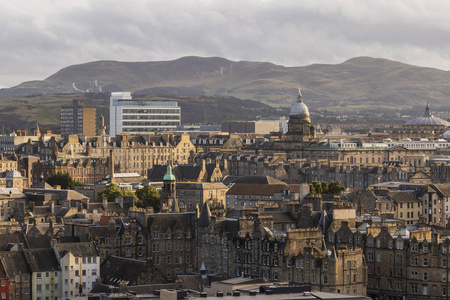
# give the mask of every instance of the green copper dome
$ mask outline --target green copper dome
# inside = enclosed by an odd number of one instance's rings
[[[163,179],[165,181],[175,181],[176,179],[174,175],[173,176],[172,168],[170,164],[170,162],[167,166],[167,170],[165,175]]]

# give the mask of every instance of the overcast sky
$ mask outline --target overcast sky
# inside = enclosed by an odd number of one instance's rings
[[[446,70],[450,70],[450,0],[423,1],[409,0],[400,1],[368,0],[332,0],[328,1],[312,0],[214,0],[120,0],[0,0],[0,87],[10,87],[29,80],[43,80],[65,66],[99,60],[138,61],[150,61],[169,60],[191,55],[207,57],[218,56],[233,60],[267,61],[286,66],[302,66],[314,63],[339,63],[356,56],[382,57],[421,66],[427,66]]]

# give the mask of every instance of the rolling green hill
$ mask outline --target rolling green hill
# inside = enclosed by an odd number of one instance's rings
[[[42,130],[50,129],[54,132],[58,132],[60,128],[60,124],[59,115],[61,106],[66,105],[70,105],[72,100],[77,99],[81,101],[86,105],[93,106],[97,108],[98,115],[102,114],[108,122],[109,93],[75,93],[70,94],[49,94],[36,96],[18,97],[3,97],[0,101],[0,129],[4,127],[6,132],[16,129],[34,129],[38,121]],[[231,120],[240,120],[244,119],[253,120],[259,117],[265,117],[284,116],[288,115],[288,109],[279,109],[260,102],[249,100],[244,100],[229,96],[197,96],[175,95],[136,95],[133,99],[166,100],[176,100],[181,107],[183,124],[202,123],[206,121],[209,124],[215,124],[220,125],[222,121]]]
[[[286,67],[265,62],[235,62],[222,58],[184,57],[173,61],[147,62],[130,62],[100,61],[66,67],[42,81],[30,81],[11,88],[0,90],[0,97],[11,96],[26,96],[34,94],[65,93],[73,93],[77,91],[131,91],[136,94],[157,94],[166,93],[184,95],[221,95],[253,100],[270,104],[274,106],[288,106],[295,100],[298,84],[302,88],[305,101],[310,108],[345,109],[354,109],[375,107],[398,108],[411,107],[429,102],[435,107],[447,104],[450,97],[450,73],[446,71],[409,65],[384,59],[365,57],[354,58],[340,64],[333,65],[317,64],[300,67]]]

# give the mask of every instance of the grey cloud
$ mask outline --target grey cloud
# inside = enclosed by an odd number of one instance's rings
[[[401,1],[358,1],[354,0],[330,1],[267,0],[263,1],[238,0],[222,1],[189,0],[167,1],[157,0],[149,1],[129,0],[125,5],[123,1],[106,0],[66,2],[49,0],[33,1],[20,0],[14,1],[0,0],[1,7],[0,16],[0,40],[5,41],[0,50],[1,71],[0,76],[0,86],[11,86],[27,80],[42,79],[68,65],[107,59],[126,61],[142,61],[175,59],[186,55],[219,56],[234,60],[268,61],[288,66],[296,66],[314,63],[339,63],[355,56],[365,55],[386,58],[426,66],[449,69],[450,21],[445,13],[450,6],[446,1],[407,0]]]

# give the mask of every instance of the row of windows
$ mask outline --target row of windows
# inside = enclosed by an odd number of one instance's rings
[[[123,120],[180,120],[180,115],[137,115],[124,115],[123,118]]]
[[[175,257],[174,259],[174,263],[177,264],[183,264],[183,258],[181,257]],[[161,257],[159,256],[157,256],[153,259],[155,263],[155,265],[160,265],[160,264],[162,261]],[[188,256],[186,256],[186,263],[191,263],[191,258],[188,254]],[[167,256],[167,262],[169,265],[169,257],[171,257],[172,256]],[[172,258],[170,258],[170,263],[172,263]]]
[[[179,229],[173,236],[177,238],[178,239],[182,238],[185,235]],[[161,238],[167,237],[165,238],[170,239],[172,238],[172,234],[173,233],[169,232],[166,234],[161,234]],[[160,232],[153,232],[153,236],[152,234],[153,239],[159,239],[160,237]],[[191,233],[192,232],[188,231],[186,233],[186,238],[191,238]]]
[[[141,122],[123,121],[123,126],[125,131],[125,127],[136,126],[144,126],[146,127],[151,126],[155,126],[151,128],[157,128],[163,126],[176,126],[180,125],[180,121],[172,122],[167,121],[151,122]],[[138,127],[134,129],[136,130],[140,130],[145,128]]]
[[[123,109],[123,115],[128,114],[180,114],[180,110],[179,108],[177,109]]]

